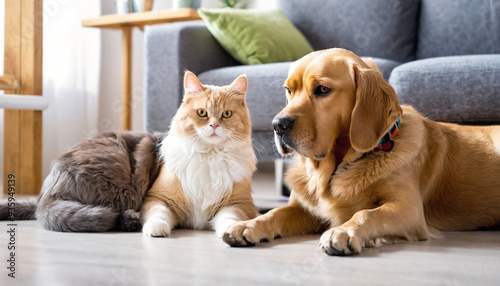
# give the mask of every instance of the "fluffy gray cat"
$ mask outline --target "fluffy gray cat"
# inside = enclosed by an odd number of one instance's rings
[[[111,230],[134,231],[140,230],[142,226],[140,222],[140,211],[144,197],[158,175],[161,166],[158,159],[157,144],[161,140],[162,134],[124,132],[105,132],[91,138],[84,139],[55,161],[50,173],[45,180],[38,199],[16,202],[13,220],[31,220],[36,219],[48,230],[68,232],[99,232]],[[0,208],[0,220],[11,219],[7,203],[1,203]]]

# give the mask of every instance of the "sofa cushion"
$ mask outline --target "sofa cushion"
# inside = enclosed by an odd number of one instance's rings
[[[315,49],[321,49],[339,47],[348,49],[361,56],[371,56],[405,62],[415,59],[415,55],[419,6],[420,0],[407,0],[403,1],[393,0],[358,0],[354,1],[338,0],[278,0],[278,6],[292,22],[306,37]]]
[[[414,106],[419,112],[433,120],[469,124],[495,124],[500,123],[500,55],[471,55],[469,56],[455,56],[434,58],[414,61],[397,67],[392,71],[389,82],[394,88],[402,104],[408,104]]]
[[[453,0],[422,0],[418,39],[417,58],[424,58],[454,55],[487,54],[500,53],[500,1],[495,0],[487,1]]]
[[[206,23],[209,30],[222,46],[236,59],[244,64],[258,64],[293,61],[313,51],[312,47],[304,36],[292,24],[281,11],[253,9],[200,9],[199,13]]]
[[[197,75],[203,84],[221,85],[225,85],[229,84],[241,74],[246,74],[248,81],[248,87],[246,99],[250,114],[254,131],[265,131],[272,132],[272,127],[271,122],[275,115],[279,113],[286,105],[285,92],[283,85],[288,75],[288,71],[290,62],[285,63],[279,63],[259,65],[229,67],[211,70]],[[386,59],[372,58],[379,69],[387,78],[394,67],[401,63]]]

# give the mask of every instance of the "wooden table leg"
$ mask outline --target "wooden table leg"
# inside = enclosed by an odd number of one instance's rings
[[[122,103],[121,126],[121,130],[131,130],[132,112],[132,73],[132,27],[128,26],[122,27]]]
[[[143,9],[143,11],[147,12],[152,10],[153,6],[153,0],[144,0]]]

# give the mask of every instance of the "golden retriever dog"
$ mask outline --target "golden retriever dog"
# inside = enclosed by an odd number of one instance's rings
[[[291,65],[285,87],[287,94],[287,105],[273,120],[276,143],[281,154],[297,153],[300,160],[285,174],[285,181],[292,191],[288,205],[251,220],[237,223],[228,228],[223,239],[230,246],[247,246],[278,237],[323,232],[319,244],[321,249],[329,255],[348,255],[361,253],[362,248],[381,243],[426,240],[436,231],[472,230],[479,228],[500,225],[500,126],[477,127],[435,122],[426,118],[409,106],[401,106],[393,88],[387,83],[371,60],[364,61],[352,52],[341,49],[329,49],[308,54]]]

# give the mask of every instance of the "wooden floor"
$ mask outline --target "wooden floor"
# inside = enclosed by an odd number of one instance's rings
[[[352,257],[330,257],[320,252],[317,246],[319,235],[313,235],[279,239],[252,248],[229,248],[210,231],[174,230],[171,238],[157,238],[143,237],[141,233],[59,233],[45,230],[34,221],[17,222],[15,237],[15,279],[8,277],[7,261],[10,257],[8,248],[9,238],[7,222],[0,222],[0,285],[197,285],[392,285],[500,285],[500,232],[488,231],[444,233],[441,238],[429,241],[364,249],[361,255]]]

